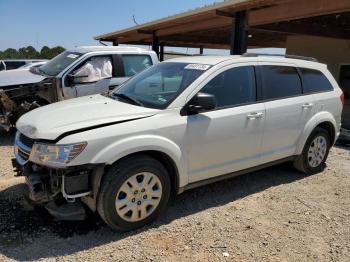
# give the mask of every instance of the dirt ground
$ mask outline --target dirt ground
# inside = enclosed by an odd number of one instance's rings
[[[310,176],[305,176],[295,171],[290,164],[281,165],[186,192],[176,198],[163,217],[150,226],[133,232],[125,233],[112,232],[97,216],[91,214],[88,220],[83,222],[56,222],[42,209],[29,210],[19,195],[23,187],[23,178],[14,178],[11,164],[13,135],[0,134],[0,261],[23,260],[64,261],[197,261],[350,261],[350,152],[348,148],[337,147],[332,149],[324,172]]]

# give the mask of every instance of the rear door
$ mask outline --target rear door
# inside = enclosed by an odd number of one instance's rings
[[[275,64],[261,62],[259,65],[261,91],[259,99],[265,102],[266,114],[264,132],[261,153],[261,164],[288,157],[294,155],[296,148],[297,142],[303,130],[305,125],[315,112],[314,98],[312,94],[302,95],[302,82],[301,77],[297,69],[294,65],[277,63]]]

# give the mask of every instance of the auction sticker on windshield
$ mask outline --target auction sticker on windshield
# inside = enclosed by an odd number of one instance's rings
[[[189,64],[184,68],[186,69],[199,70],[206,71],[209,67],[210,69],[210,65],[200,64]]]
[[[74,59],[78,57],[78,55],[74,54],[70,54],[66,56],[69,58],[70,58]]]

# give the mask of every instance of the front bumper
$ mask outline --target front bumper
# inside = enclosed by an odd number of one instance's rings
[[[61,198],[72,202],[79,198],[93,194],[93,177],[102,172],[105,166],[99,165],[85,165],[72,167],[68,167],[64,169],[54,169],[42,166],[29,162],[22,166],[17,161],[13,160],[12,163],[15,170],[17,170],[18,174],[25,177],[29,192],[29,199],[36,203],[44,203]]]
[[[26,181],[28,195],[26,196],[32,204],[44,206],[52,216],[59,220],[83,220],[85,217],[85,210],[82,203],[85,203],[91,210],[96,211],[96,198],[100,180],[104,171],[104,165],[87,165],[72,167],[64,169],[54,169],[41,166],[28,162],[22,167],[14,158],[12,161],[14,168],[18,170],[18,174],[24,176]]]

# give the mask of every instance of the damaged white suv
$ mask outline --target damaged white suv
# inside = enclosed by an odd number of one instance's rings
[[[325,65],[296,57],[292,58],[251,55],[218,57],[193,57],[179,58],[160,63],[140,73],[108,95],[93,95],[52,104],[32,111],[21,117],[17,124],[15,151],[20,173],[26,177],[30,198],[33,202],[43,204],[51,214],[60,219],[84,219],[84,206],[98,212],[105,222],[114,229],[129,230],[142,226],[154,220],[164,210],[171,195],[180,193],[188,189],[285,161],[293,161],[296,168],[305,173],[314,173],[322,170],[330,148],[339,135],[343,97],[342,92]]]
[[[159,62],[157,55],[154,51],[146,50],[134,47],[118,46],[82,46],[61,53],[57,56],[40,67],[32,67],[28,70],[11,70],[0,73],[0,129],[3,128],[8,131],[16,122],[20,116],[29,111],[48,104],[69,99],[88,95],[99,94],[109,91],[120,85],[131,77],[145,69]]]

